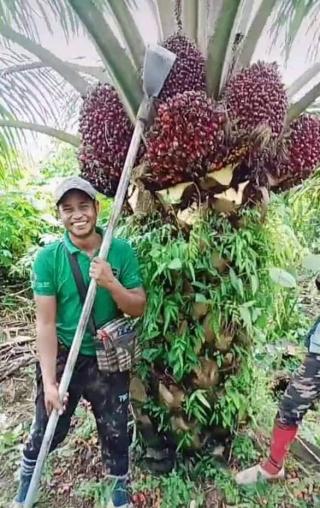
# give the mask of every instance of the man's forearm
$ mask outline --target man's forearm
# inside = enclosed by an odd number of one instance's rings
[[[127,314],[133,317],[138,317],[142,315],[144,311],[146,300],[143,290],[128,290],[117,281],[108,288],[114,300],[123,313]]]
[[[56,383],[56,364],[58,344],[57,340],[56,329],[55,324],[50,324],[46,325],[42,324],[37,324],[37,347],[41,369],[44,385],[48,385]]]

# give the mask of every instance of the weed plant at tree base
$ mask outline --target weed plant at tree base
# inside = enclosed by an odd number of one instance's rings
[[[253,366],[253,345],[258,335],[267,329],[271,330],[277,298],[273,293],[268,268],[275,262],[273,241],[268,229],[261,226],[260,216],[255,210],[243,212],[241,219],[245,227],[235,227],[228,219],[220,217],[213,211],[204,211],[196,224],[187,230],[172,221],[166,223],[158,213],[151,218],[139,220],[133,217],[126,222],[125,229],[121,232],[133,240],[142,266],[143,276],[148,293],[148,307],[140,328],[140,337],[143,353],[143,361],[139,368],[139,378],[134,377],[132,395],[137,416],[142,428],[147,425],[166,435],[169,442],[175,443],[179,449],[199,449],[214,438],[224,438],[250,416],[254,401],[255,372]]]

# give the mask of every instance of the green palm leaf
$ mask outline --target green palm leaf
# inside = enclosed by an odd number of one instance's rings
[[[182,0],[182,24],[184,33],[191,39],[196,43],[198,39],[198,4],[199,4],[198,0]],[[206,0],[201,1],[206,2]]]
[[[43,67],[26,55],[22,53],[18,54],[12,51],[3,52],[3,57],[0,69],[0,104],[10,113],[15,117],[22,118],[29,121],[42,122],[48,122],[59,125],[62,119],[66,119],[62,112],[66,110],[73,89],[51,68]],[[18,72],[11,72],[11,70],[20,67],[25,70]],[[78,92],[73,92],[79,102],[80,98]]]
[[[167,38],[177,30],[177,27],[174,18],[174,0],[153,0],[153,5],[152,10],[155,16],[157,23],[159,31],[159,37],[161,41]]]

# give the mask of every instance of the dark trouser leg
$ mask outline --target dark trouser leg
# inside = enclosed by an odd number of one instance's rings
[[[23,452],[24,456],[30,459],[36,460],[40,449],[48,420],[44,402],[43,382],[39,363],[36,368],[36,382],[37,386],[36,399],[36,411],[29,438],[24,448]],[[67,434],[70,426],[71,418],[80,399],[82,389],[81,378],[76,369],[68,390],[69,395],[68,402],[65,412],[59,418],[55,434],[52,443],[50,451],[52,451],[63,441]],[[67,352],[63,351],[58,353],[57,364],[57,380],[59,381],[63,372],[67,357]]]
[[[19,487],[16,499],[19,503],[23,503],[25,499],[37,459],[48,420],[44,402],[43,384],[39,363],[36,366],[36,386],[37,384],[35,416],[32,426],[29,438],[24,448],[22,456]],[[52,443],[50,451],[54,450],[60,442],[62,442],[68,432],[72,415],[76,407],[80,397],[82,389],[82,384],[80,384],[81,377],[77,371],[76,365],[75,373],[72,378],[69,389],[69,398],[65,413],[59,418],[55,434]],[[61,378],[67,358],[67,351],[59,351],[57,361],[57,380]]]
[[[320,356],[313,353],[308,353],[304,361],[290,382],[280,404],[273,431],[269,460],[263,466],[270,474],[274,474],[282,468],[289,449],[297,434],[298,426],[302,420],[305,414],[312,404],[320,395]]]
[[[99,371],[95,362],[91,366],[87,376],[88,380],[83,393],[84,397],[91,403],[97,426],[101,446],[102,458],[109,475],[119,477],[127,475],[128,469],[128,457],[129,441],[127,425],[128,419],[129,387],[129,372],[104,374]]]
[[[289,384],[281,401],[277,417],[280,423],[287,426],[298,425],[302,420],[305,414],[312,404],[320,395],[320,355],[308,352],[302,365],[301,365]]]
[[[129,500],[128,490],[126,480],[129,464],[128,408],[129,398],[129,373],[102,374],[94,364],[88,374],[88,383],[84,392],[84,396],[91,404],[95,417],[101,446],[102,458],[105,465],[108,477],[115,478],[111,495],[114,507],[123,507],[128,506]]]

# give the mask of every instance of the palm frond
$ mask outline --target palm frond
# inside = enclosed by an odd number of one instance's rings
[[[320,73],[320,63],[316,63],[310,67],[291,84],[287,92],[289,101],[292,101],[293,97],[296,95],[309,83]]]
[[[2,173],[0,180],[6,176],[10,172],[12,172],[14,166],[17,161],[18,155],[18,147],[22,145],[25,139],[24,133],[23,131],[15,132],[8,128],[1,128],[0,133],[0,164],[1,168],[0,172]],[[5,119],[9,121],[13,118],[11,114],[0,104],[0,118]]]
[[[241,49],[239,55],[237,64],[244,67],[249,65],[253,56],[255,49],[268,20],[272,14],[275,6],[278,0],[262,0],[262,1],[253,19],[249,29],[246,36],[243,41]]]
[[[313,31],[313,39],[308,50],[314,58],[319,50],[320,40],[320,25],[319,21],[320,17],[320,4],[318,0],[283,0],[277,4],[278,6],[271,31],[274,44],[283,30],[285,30],[285,36],[283,49],[286,59],[288,59],[292,49],[294,41],[301,32],[305,33]]]
[[[311,114],[318,115],[320,118],[320,100],[316,100],[310,107],[309,106],[307,112]]]
[[[133,122],[142,97],[142,89],[140,77],[135,67],[123,48],[121,47],[117,38],[103,16],[101,11],[96,6],[94,0],[87,0],[85,4],[82,0],[67,0],[79,17],[91,36],[112,79],[113,84],[117,89],[120,98],[130,118]]]
[[[175,32],[177,28],[174,17],[174,0],[153,0],[153,7],[152,11],[154,12],[157,24],[159,28],[159,40],[161,41],[167,38]]]
[[[225,0],[222,4],[218,15],[215,22],[215,30],[209,41],[208,47],[207,64],[207,84],[208,94],[217,99],[219,95],[222,74],[224,63],[233,26],[240,4],[238,0]]]
[[[17,158],[17,153],[8,142],[6,136],[0,131],[0,186],[5,188],[6,181],[13,173],[17,174],[17,164],[16,166]]]
[[[145,49],[145,45],[128,4],[125,0],[109,0],[109,7],[117,23],[117,25],[125,41],[128,50],[135,65],[136,69],[140,70],[142,68]]]
[[[197,8],[198,8],[197,27],[197,44],[202,54],[206,57],[207,53],[208,33],[208,24],[209,4],[208,0],[199,0]]]
[[[18,117],[28,121],[40,122],[47,122],[58,125],[62,118],[64,118],[63,112],[67,105],[66,97],[70,92],[71,87],[54,70],[49,67],[44,67],[32,64],[38,64],[25,53],[18,53],[13,51],[4,51],[0,69],[0,104],[10,113],[15,117]],[[13,68],[19,68],[20,65],[24,70],[21,72],[7,72]],[[79,101],[80,97],[77,92],[76,92]]]
[[[199,0],[182,0],[182,22],[183,32],[191,39],[195,42],[197,42],[198,26],[198,8]]]
[[[289,123],[296,118],[316,102],[320,96],[320,81],[316,84],[305,94],[296,102],[290,106],[288,113],[287,122]]]
[[[250,16],[254,6],[254,0],[242,0],[239,5],[233,24],[228,43],[225,55],[223,67],[220,80],[220,94],[226,83],[229,80],[233,73],[237,71],[237,61],[243,43],[247,34],[248,28],[250,21]]]
[[[13,129],[27,130],[39,133],[44,134],[75,146],[78,147],[80,143],[80,138],[74,135],[47,125],[43,125],[19,120],[15,119],[0,119],[0,128]]]
[[[68,40],[70,36],[81,32],[82,27],[78,18],[68,3],[62,0],[0,0],[0,18],[2,22],[16,28],[21,33],[35,40],[39,41],[39,35],[37,23],[40,19],[44,21],[49,32],[53,33],[56,25],[61,26],[65,36]]]
[[[22,34],[15,31],[9,26],[0,21],[0,34],[11,42],[20,46],[25,50],[36,56],[39,60],[53,68],[58,73],[77,90],[81,95],[85,95],[86,91],[88,87],[88,83],[79,73],[72,69],[63,61],[38,43]]]

